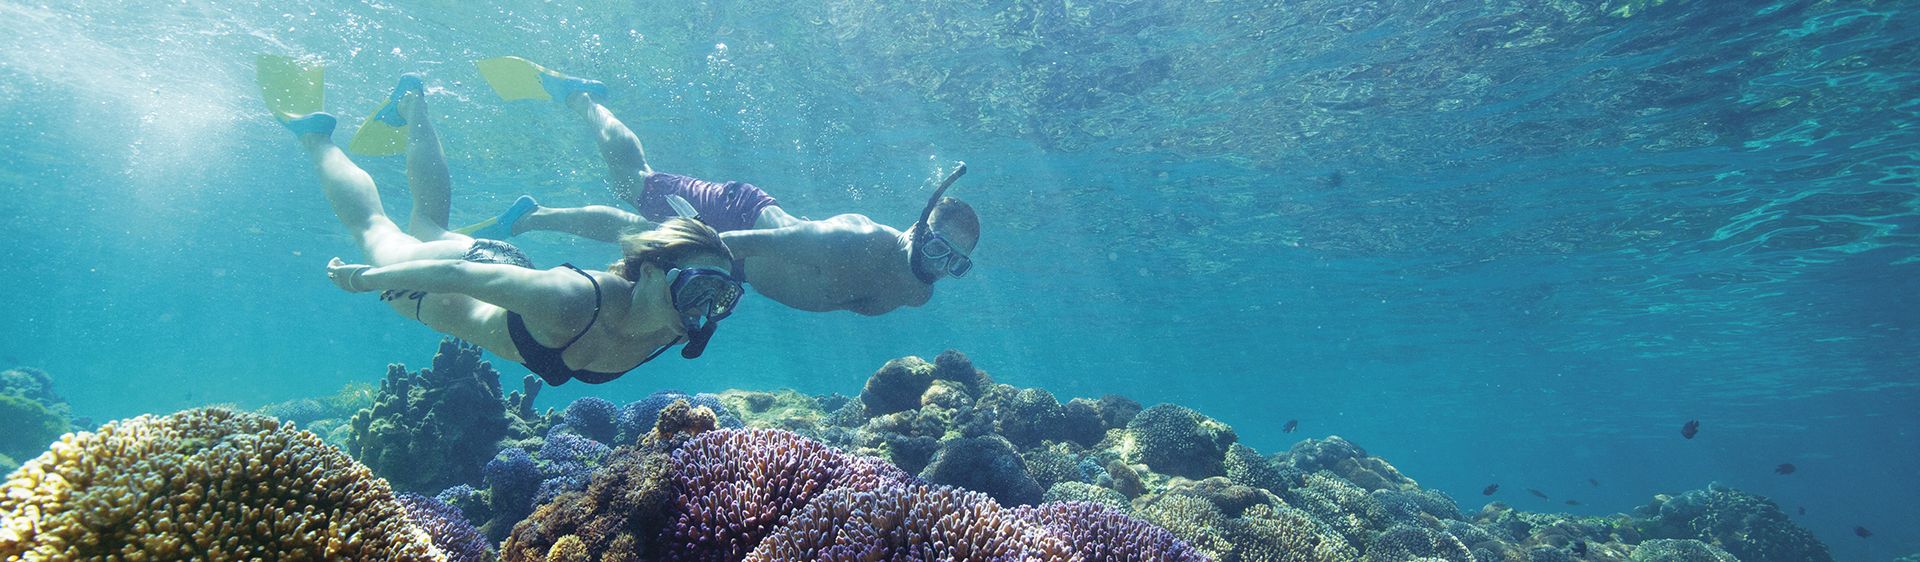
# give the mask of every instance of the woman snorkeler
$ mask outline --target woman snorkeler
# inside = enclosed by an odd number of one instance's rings
[[[683,357],[699,357],[718,322],[730,314],[742,295],[741,285],[726,273],[733,257],[713,229],[698,221],[679,217],[621,239],[622,257],[603,272],[582,270],[569,264],[549,269],[535,269],[525,255],[506,242],[473,238],[447,230],[450,182],[440,145],[429,121],[420,78],[404,77],[377,118],[388,125],[406,127],[409,185],[416,204],[406,232],[384,213],[373,180],[331,140],[336,119],[323,111],[297,115],[275,106],[277,117],[295,134],[314,163],[326,195],[338,217],[360,246],[369,264],[347,263],[336,257],[327,266],[328,277],[349,292],[378,292],[394,311],[445,334],[467,340],[499,356],[522,363],[553,386],[576,378],[590,384],[607,383],[684,340]],[[267,63],[263,58],[262,81],[274,106]]]

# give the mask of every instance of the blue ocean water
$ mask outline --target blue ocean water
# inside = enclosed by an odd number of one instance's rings
[[[554,105],[496,100],[469,61],[513,53],[612,85],[611,108],[640,134],[656,169],[761,184],[797,215],[861,213],[900,227],[910,222],[935,178],[958,159],[972,170],[951,193],[973,202],[986,224],[973,276],[941,283],[931,304],[878,317],[798,312],[752,296],[700,361],[663,360],[610,385],[558,387],[553,402],[588,394],[629,401],[659,389],[785,388],[850,394],[887,358],[960,348],[1000,380],[1069,396],[1129,395],[1145,403],[1180,402],[1234,425],[1245,442],[1269,453],[1302,438],[1341,434],[1473,509],[1485,484],[1503,483],[1503,500],[1527,509],[1609,514],[1716,481],[1775,498],[1844,560],[1885,560],[1919,551],[1920,383],[1920,86],[1920,17],[1913,2],[1638,2],[863,2],[503,5],[379,2],[0,3],[0,237],[6,243],[0,365],[45,368],[80,413],[101,420],[222,402],[251,407],[376,380],[389,362],[426,363],[439,337],[325,281],[326,258],[355,255],[294,141],[266,116],[252,73],[257,53],[305,57],[327,63],[328,107],[354,125],[404,72],[425,72],[455,180],[454,222],[481,220],[527,192],[550,204],[612,204],[588,131]],[[543,264],[610,262],[609,246],[536,234],[516,240]],[[408,205],[399,158],[361,158],[396,215]],[[1687,419],[1702,421],[1697,439],[1678,436]],[[1527,487],[1550,493],[1552,504],[1514,493]]]

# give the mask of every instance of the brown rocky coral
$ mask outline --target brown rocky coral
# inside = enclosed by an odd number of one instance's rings
[[[161,417],[145,416],[111,423],[94,432],[69,434],[12,475],[0,497],[0,559],[101,560],[338,560],[445,561],[423,530],[409,522],[406,511],[384,480],[314,435],[263,416],[220,409],[196,409]]]

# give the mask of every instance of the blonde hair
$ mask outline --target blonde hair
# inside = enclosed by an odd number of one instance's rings
[[[732,253],[724,244],[715,230],[700,221],[683,218],[668,218],[653,229],[623,235],[619,240],[624,256],[607,270],[630,281],[637,280],[643,267],[650,264],[663,270],[680,266],[696,258],[710,256],[732,263]]]

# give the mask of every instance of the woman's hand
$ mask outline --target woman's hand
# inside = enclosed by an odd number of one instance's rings
[[[348,264],[336,256],[329,261],[327,268],[328,277],[339,287],[346,291],[355,293],[371,291],[372,287],[364,287],[361,282],[361,276],[373,266],[362,264]]]

